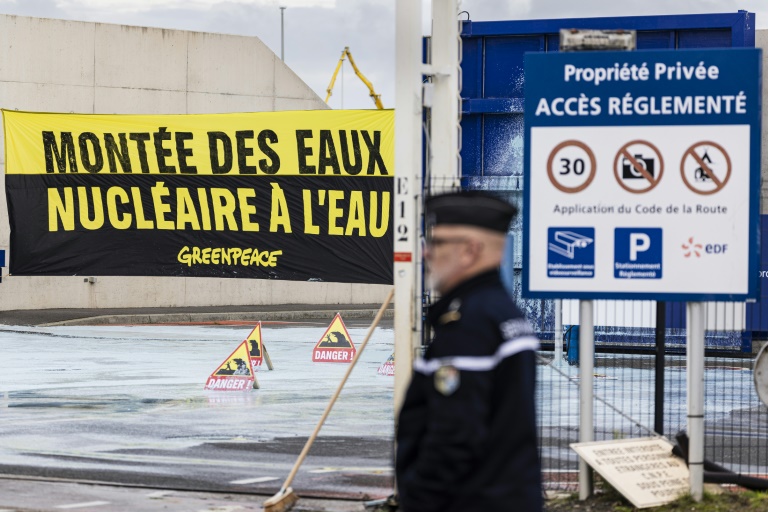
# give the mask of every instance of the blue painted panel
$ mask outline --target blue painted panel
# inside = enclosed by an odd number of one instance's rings
[[[637,32],[637,49],[660,49],[675,48],[675,31],[648,31],[646,32]]]
[[[483,127],[484,136],[483,145],[483,176],[523,176],[523,151],[524,119],[522,114],[496,115],[488,114],[483,116],[484,120]]]
[[[665,307],[666,316],[665,319],[667,328],[683,329],[686,325],[686,302],[666,302]]]
[[[462,172],[464,176],[481,176],[483,168],[482,163],[482,146],[483,142],[482,131],[482,121],[483,115],[464,115],[461,122],[462,132],[461,148],[460,152],[462,164]]]
[[[523,59],[524,53],[534,51],[545,51],[544,36],[513,36],[511,37],[491,37],[485,38],[484,89],[482,97],[487,98],[506,98],[523,97]]]
[[[683,49],[703,48],[724,47],[732,47],[731,29],[723,29],[715,30],[711,29],[709,30],[682,30],[678,32],[678,43],[677,47]]]
[[[760,299],[755,303],[747,303],[746,320],[747,329],[754,332],[755,336],[759,338],[764,339],[768,337],[768,248],[766,242],[768,239],[768,215],[760,215],[761,233],[761,240],[763,243],[761,248],[760,267]]]
[[[546,37],[546,52],[554,52],[559,51],[559,34],[548,34]]]
[[[755,47],[755,15],[746,11],[739,11],[739,14],[743,15],[742,19],[735,22],[731,25],[732,35],[732,47]]]
[[[467,114],[486,113],[496,113],[500,114],[515,113],[523,113],[524,102],[523,98],[471,98],[462,100],[462,112]]]
[[[482,70],[483,62],[483,39],[479,38],[469,38],[462,41],[462,78],[461,91],[462,97],[469,98],[477,98],[482,97],[482,82],[483,74]]]
[[[736,13],[714,14],[646,16],[588,18],[569,18],[538,20],[514,21],[463,22],[462,37],[476,37],[510,35],[549,34],[558,32],[562,28],[601,29],[624,29],[642,31],[675,30],[732,29],[734,34],[744,35],[732,46],[754,47],[754,14],[742,10]]]

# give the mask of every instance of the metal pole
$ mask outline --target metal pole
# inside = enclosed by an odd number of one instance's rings
[[[688,412],[687,421],[689,440],[690,493],[695,502],[701,501],[703,497],[704,425],[704,343],[705,321],[705,302],[687,302],[687,378]]]
[[[579,333],[580,403],[579,415],[580,417],[579,442],[592,442],[594,438],[593,411],[593,386],[594,364],[594,302],[590,300],[580,300],[579,305],[579,321],[580,329]],[[593,494],[593,476],[590,467],[583,459],[579,457],[579,500],[585,500]]]
[[[666,303],[659,300],[656,304],[656,337],[655,335],[656,347],[655,376],[655,399],[654,430],[657,434],[664,435],[664,402],[665,380],[664,370],[665,368],[665,343],[666,321]]]
[[[562,300],[557,298],[554,302],[554,314],[555,318],[554,337],[554,355],[553,364],[557,366],[561,365],[563,361],[563,341],[562,312]]]
[[[397,419],[411,375],[414,355],[421,342],[421,247],[418,231],[420,215],[422,182],[421,177],[422,79],[421,70],[422,64],[421,3],[410,0],[396,0],[395,136],[394,233],[394,275],[395,291],[394,333],[395,343],[394,407]]]
[[[284,12],[286,8],[287,7],[281,6],[280,5],[281,15],[281,60],[284,61]]]
[[[443,192],[458,188],[460,171],[458,163],[459,106],[460,102],[459,91],[459,28],[457,0],[440,0],[432,2],[433,24],[431,54],[434,86],[433,105],[431,112],[431,150],[432,162],[430,168],[432,183],[429,184],[435,192]]]

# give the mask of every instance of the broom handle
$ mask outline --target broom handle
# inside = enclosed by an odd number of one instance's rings
[[[297,460],[282,487],[281,492],[288,488],[299,469],[318,434],[323,424],[330,412],[357,361],[369,340],[375,328],[381,319],[394,294],[394,288],[392,288],[382,305],[372,323],[367,334],[340,383],[337,389],[327,406],[313,432],[305,444]]]

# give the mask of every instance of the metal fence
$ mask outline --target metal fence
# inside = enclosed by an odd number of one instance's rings
[[[675,434],[686,429],[687,417],[685,303],[668,303],[659,309],[655,301],[601,301],[594,302],[595,349],[594,404],[595,441],[648,436],[662,434],[674,442]],[[759,401],[754,387],[752,367],[756,351],[768,337],[768,306],[764,315],[762,301],[752,304],[729,302],[707,303],[705,342],[705,458],[735,472],[768,477],[768,408]],[[546,489],[576,490],[578,478],[578,457],[569,445],[579,441],[579,372],[574,354],[573,327],[578,324],[578,300],[563,300],[558,309],[555,301],[521,298],[522,248],[522,216],[516,216],[510,229],[514,235],[502,262],[502,277],[543,343],[539,353],[537,400],[540,448]],[[493,190],[518,207],[522,206],[521,180],[517,175],[462,179],[462,188]],[[656,341],[657,311],[664,311],[662,351]],[[427,178],[432,193],[448,189],[447,181]],[[555,312],[560,309],[562,317],[562,332],[556,332]]]
[[[595,441],[649,436],[659,432],[674,442],[674,435],[686,428],[687,403],[686,379],[685,330],[680,318],[668,318],[665,336],[664,353],[657,353],[654,339],[656,303],[649,301],[595,301],[594,437]],[[750,346],[745,343],[744,330],[745,306],[737,303],[712,303],[708,305],[705,362],[705,458],[738,473],[768,477],[768,408],[760,402],[754,387],[752,367],[755,355],[752,348],[758,348],[762,341],[749,338]],[[539,354],[537,400],[540,447],[546,489],[575,490],[578,478],[578,457],[569,445],[579,440],[579,372],[569,339],[557,339],[562,345],[562,357],[556,349],[551,319],[552,305],[539,301],[522,301],[524,308],[537,308],[535,327],[543,341]],[[573,324],[574,305],[563,300],[564,329]],[[657,374],[663,379],[663,388],[657,388]],[[666,308],[674,315],[684,308]],[[657,366],[657,357],[664,364]]]

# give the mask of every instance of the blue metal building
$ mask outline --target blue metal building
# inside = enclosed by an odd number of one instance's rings
[[[755,47],[755,17],[753,13],[741,11],[731,14],[686,15],[482,22],[464,21],[462,32],[462,89],[461,152],[463,185],[468,188],[504,191],[514,203],[521,204],[523,181],[523,111],[525,87],[523,64],[525,53],[559,51],[559,29],[620,29],[637,30],[637,50],[750,47]],[[764,337],[768,332],[768,287],[763,287],[763,301],[747,305],[746,318],[747,332],[708,338],[709,347],[751,350],[752,335]],[[519,279],[515,294],[544,340],[552,340],[554,328],[553,301],[520,299]],[[685,309],[682,303],[667,303],[668,338],[675,344],[684,343]],[[596,340],[617,343],[625,342],[627,331],[596,325]],[[641,333],[630,332],[632,341],[647,337],[652,344],[653,332]],[[522,265],[520,247],[516,247],[514,267],[517,275]],[[763,255],[761,268],[768,268],[767,250]],[[522,222],[520,218],[514,228],[515,233],[522,233]]]

